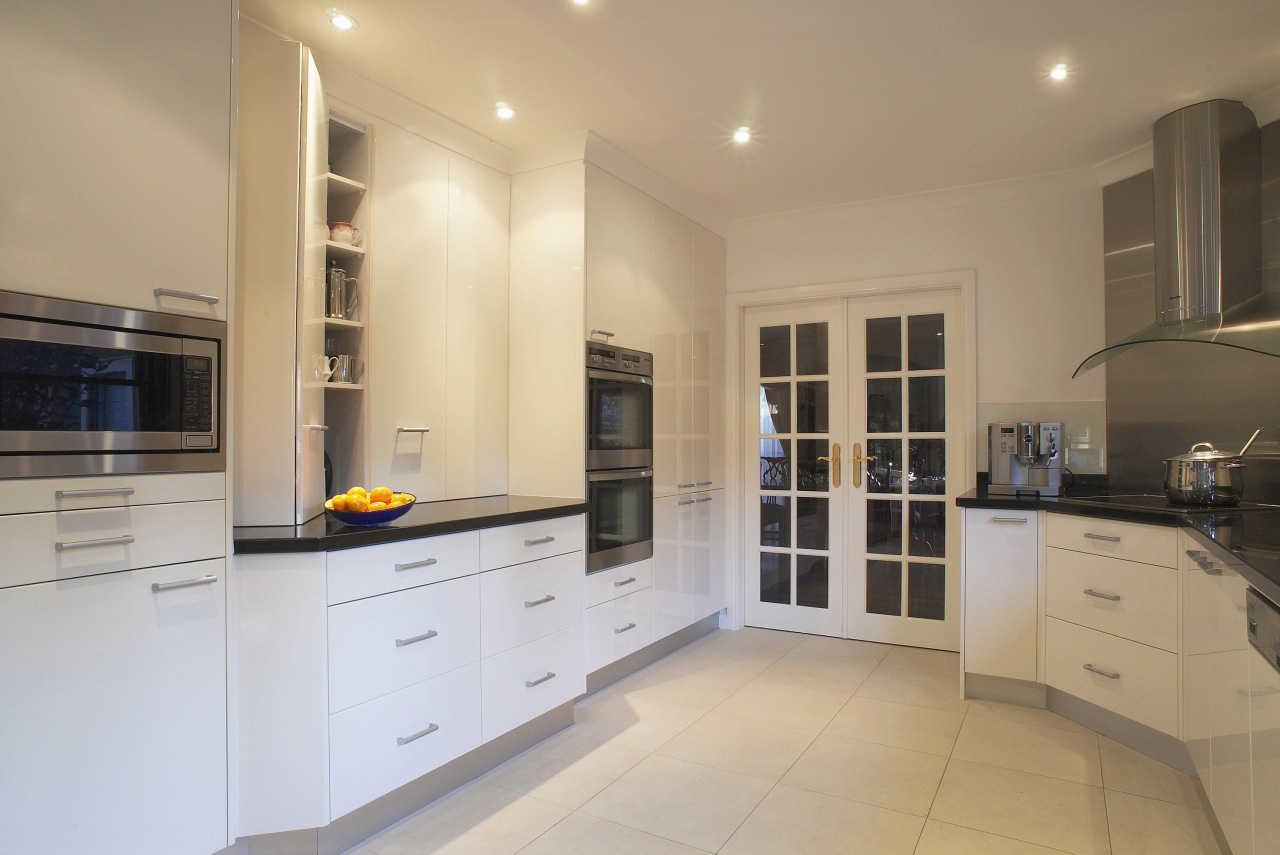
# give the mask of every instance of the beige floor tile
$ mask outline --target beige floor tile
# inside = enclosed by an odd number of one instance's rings
[[[364,847],[379,855],[513,855],[569,814],[568,810],[540,800],[481,782],[477,782],[460,789],[427,807],[390,829],[365,842]]]
[[[869,855],[912,855],[923,821],[918,817],[824,794],[778,785],[751,814],[720,852],[724,855],[846,855],[851,852]]]
[[[777,651],[780,655],[803,643],[811,637],[803,634],[753,627],[744,627],[739,630],[718,630],[703,638],[708,644],[726,643],[742,647],[752,647]]]
[[[654,755],[643,761],[584,805],[581,810],[588,814],[697,848],[717,851],[765,796],[773,785],[770,781],[737,774],[669,757]]]
[[[882,663],[855,692],[858,696],[918,705],[959,712],[966,712],[968,705],[961,693],[960,675],[907,670],[890,667]]]
[[[706,852],[576,811],[546,832],[536,840],[520,851],[520,855],[691,855],[702,855]]]
[[[960,760],[952,758],[944,775],[929,818],[1082,855],[1105,855],[1109,852],[1107,814],[1102,789],[1038,775]]]
[[[945,756],[950,755],[965,717],[963,713],[861,697],[854,695],[835,716],[824,732],[829,734]]]
[[[711,709],[731,695],[772,663],[773,657],[768,654],[761,656],[748,651],[736,658],[726,657],[718,659],[708,654],[700,653],[657,663],[632,676],[615,687],[617,691],[631,697],[640,697],[703,710]]]
[[[824,734],[819,736],[782,779],[783,784],[925,817],[928,813],[948,762],[946,757]]]
[[[1174,803],[1113,791],[1106,791],[1106,804],[1109,820],[1112,855],[1215,855],[1219,852],[1207,819],[1202,811]]]
[[[780,779],[801,755],[814,739],[812,732],[790,728],[777,724],[721,714],[713,711],[699,719],[658,750],[659,754],[772,781]]]
[[[758,678],[746,684],[713,709],[719,713],[773,723],[810,732],[815,735],[826,726],[851,696],[852,689],[828,688],[787,684]]]
[[[1059,728],[1079,732],[1093,732],[1087,728],[1045,709],[985,700],[969,700],[968,713],[971,715],[989,717]]]
[[[954,652],[898,646],[891,646],[883,660],[884,665],[899,669],[958,675],[961,671],[961,664],[959,654]]]
[[[964,827],[928,820],[913,855],[1060,855],[1061,851]]]
[[[848,689],[850,693],[859,687],[877,666],[871,658],[861,660],[824,656],[813,656],[799,648],[788,653],[760,672],[759,678],[792,685]]]
[[[582,735],[574,728],[547,739],[485,776],[487,783],[526,794],[563,807],[576,809],[647,756],[648,752],[616,743],[604,742]]]
[[[967,715],[951,756],[955,758],[1059,778],[1100,787],[1103,783],[1097,736],[1092,733],[1080,733],[1044,726]]]
[[[1192,807],[1199,807],[1200,802],[1193,778],[1143,754],[1106,737],[1098,736],[1104,785],[1108,789],[1177,803]]]
[[[576,730],[581,735],[646,751],[654,751],[703,715],[704,710],[606,691],[584,700],[575,707]]]
[[[805,636],[803,641],[791,651],[817,658],[831,658],[849,661],[863,661],[879,665],[892,647],[888,645],[857,640],[832,638],[823,636]]]

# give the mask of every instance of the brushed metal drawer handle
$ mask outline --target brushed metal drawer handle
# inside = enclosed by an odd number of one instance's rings
[[[528,539],[524,540],[524,546],[529,547],[554,542],[556,538],[553,536],[545,536],[545,537],[534,539]]]
[[[696,486],[696,484],[691,482],[692,483],[677,484],[677,489],[682,489],[691,488]]]
[[[590,335],[594,336],[598,334],[605,337],[610,338],[615,337],[615,333],[613,332],[600,329],[592,329]]]
[[[525,608],[531,608],[554,601],[557,598],[553,595],[549,594],[541,598],[531,601],[525,601],[524,604]]]
[[[710,486],[715,482],[711,481],[698,481],[695,486]]]
[[[625,626],[621,628],[616,628],[613,630],[614,634],[621,634],[631,630],[637,628],[637,623],[631,622]]]
[[[69,490],[57,490],[54,495],[56,499],[92,498],[129,496],[135,494],[135,487],[123,487],[121,488],[87,489]]]
[[[1110,536],[1097,534],[1089,532],[1082,535],[1087,539],[1095,540],[1113,543],[1121,543],[1121,537],[1117,536]]]
[[[1205,560],[1201,559],[1196,561],[1197,565],[1206,575],[1215,576],[1223,576],[1223,569],[1215,566],[1210,560]]]
[[[395,646],[398,648],[404,647],[422,641],[437,637],[439,633],[433,629],[423,634],[408,638],[395,640]]]
[[[394,569],[396,572],[430,566],[437,564],[439,560],[432,558],[428,558],[423,560],[400,564],[395,564]]]
[[[630,577],[624,580],[613,582],[614,587],[621,587],[630,584],[635,583],[638,579],[635,577]]]
[[[1250,698],[1263,697],[1273,695],[1280,694],[1280,688],[1273,686],[1266,686],[1256,691],[1245,689],[1239,689],[1238,694],[1243,697]]]
[[[157,288],[153,290],[153,296],[158,297],[165,296],[189,300],[206,303],[210,305],[215,305],[220,302],[220,298],[212,295],[204,295],[192,292],[188,292],[164,288]]]
[[[713,501],[713,497],[700,497],[695,500],[696,503],[701,503]]]
[[[172,590],[213,584],[218,581],[217,575],[209,575],[204,577],[165,583],[152,583],[151,590],[153,593]]]
[[[1025,524],[1029,522],[1028,518],[992,517],[989,522],[1004,524]]]
[[[396,428],[397,433],[416,433],[423,434],[431,432],[429,428],[419,428],[399,427]]]
[[[532,688],[548,681],[556,677],[555,672],[548,671],[544,676],[532,681],[525,681],[524,685],[527,688]]]
[[[1083,668],[1088,671],[1113,680],[1119,680],[1121,675],[1118,673],[1106,671],[1091,664],[1084,664]]]
[[[116,537],[67,542],[55,542],[54,546],[56,552],[63,552],[118,545],[127,545],[135,542],[135,537],[131,535],[123,535]]]
[[[685,500],[679,501],[677,503],[678,506],[682,506],[691,505],[697,501],[694,499]]]
[[[397,745],[403,746],[437,731],[441,728],[436,723],[432,723],[426,728],[416,733],[406,736],[397,737]]]
[[[1113,602],[1118,602],[1122,599],[1120,595],[1109,594],[1096,591],[1092,589],[1085,589],[1083,592],[1085,595]]]

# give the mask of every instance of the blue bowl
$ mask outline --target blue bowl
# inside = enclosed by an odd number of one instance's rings
[[[416,496],[415,500],[397,507],[371,511],[357,512],[326,509],[326,513],[332,518],[346,525],[357,526],[370,526],[388,523],[404,516],[416,502]]]

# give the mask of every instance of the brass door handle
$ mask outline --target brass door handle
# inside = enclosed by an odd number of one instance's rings
[[[833,488],[839,488],[841,485],[841,450],[839,443],[833,443],[831,448],[832,454],[829,456],[821,456],[816,459],[831,463]]]
[[[861,444],[856,441],[853,446],[853,487],[860,488],[862,484],[862,470],[861,463],[873,461],[877,458],[872,455],[863,456]]]

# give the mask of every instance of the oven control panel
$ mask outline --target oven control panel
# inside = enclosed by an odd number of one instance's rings
[[[586,368],[605,370],[653,377],[653,359],[652,354],[639,351],[633,351],[597,342],[588,342],[586,348]]]

